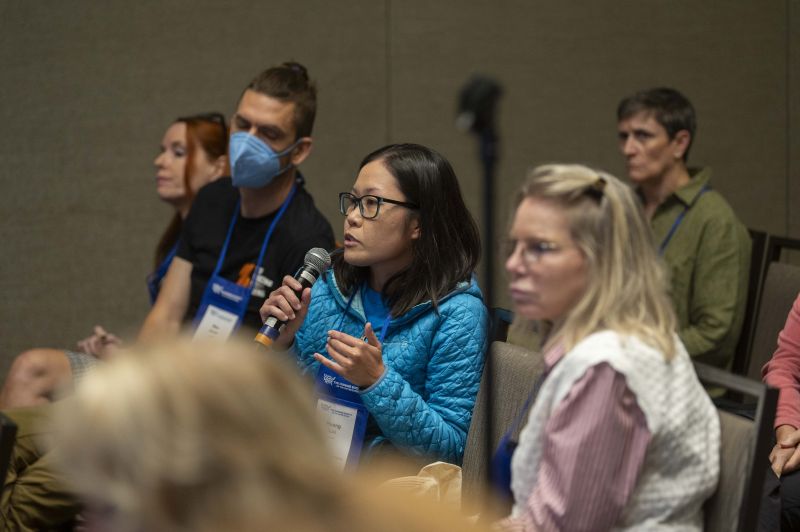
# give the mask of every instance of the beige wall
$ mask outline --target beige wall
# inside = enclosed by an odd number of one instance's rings
[[[0,0],[0,208],[3,255],[0,264],[0,376],[16,351],[38,345],[69,347],[99,322],[123,334],[134,334],[148,308],[143,280],[151,265],[152,250],[170,212],[154,195],[152,160],[164,128],[176,116],[215,109],[230,115],[243,85],[262,68],[290,58],[304,62],[318,82],[320,97],[314,154],[303,167],[318,204],[341,234],[334,193],[350,187],[360,157],[388,141],[414,141],[431,145],[449,157],[460,176],[469,206],[479,218],[480,188],[475,139],[453,129],[456,92],[473,71],[493,75],[506,87],[500,108],[501,158],[498,183],[498,237],[505,227],[507,200],[530,165],[550,161],[582,161],[620,173],[623,167],[616,152],[614,110],[619,98],[642,86],[673,85],[684,91],[697,107],[700,126],[691,159],[715,167],[715,184],[749,226],[800,238],[799,183],[789,177],[800,172],[800,4],[798,0],[703,3],[688,0],[531,2],[393,1],[215,2],[104,1],[42,2]],[[498,263],[497,303],[506,304],[502,271]]]

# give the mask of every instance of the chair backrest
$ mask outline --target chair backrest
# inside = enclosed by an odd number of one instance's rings
[[[719,410],[722,443],[720,461],[720,475],[718,487],[712,498],[707,501],[704,508],[705,516],[706,530],[737,530],[737,525],[740,520],[738,512],[732,510],[738,508],[743,498],[748,470],[748,463],[755,444],[755,422],[747,418],[721,410]]]
[[[501,342],[505,342],[507,337],[509,328],[513,320],[513,314],[510,310],[499,307],[495,307],[491,309],[490,337],[489,338],[490,342],[500,341]]]
[[[12,453],[17,431],[17,425],[0,411],[0,491],[4,487]]]
[[[479,497],[488,485],[488,462],[502,436],[520,413],[537,379],[545,367],[541,354],[504,342],[494,342],[491,346],[486,366],[491,367],[491,371],[484,371],[467,438],[463,462],[463,492],[466,499]],[[517,432],[525,425],[523,420]]]
[[[719,411],[721,431],[720,475],[718,488],[704,506],[705,530],[746,531],[756,530],[764,480],[768,463],[767,459],[772,443],[773,424],[777,402],[778,390],[756,381],[699,363],[694,364],[701,382],[726,389],[756,398],[755,419],[751,420],[725,411]]]
[[[751,239],[751,255],[747,294],[741,332],[735,351],[732,367],[733,372],[739,374],[745,374],[747,370],[747,361],[751,346],[757,306],[764,272],[766,251],[769,237],[766,232],[748,229]]]
[[[761,368],[772,356],[776,348],[778,334],[782,329],[794,301],[800,291],[800,266],[772,261],[768,266],[762,289],[753,332],[753,338],[747,366],[747,376],[755,380],[761,380]]]
[[[776,262],[781,260],[782,252],[784,250],[791,250],[800,251],[800,239],[796,239],[784,237],[770,236],[766,249],[766,262]]]

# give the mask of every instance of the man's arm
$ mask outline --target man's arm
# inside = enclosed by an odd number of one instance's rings
[[[697,356],[719,349],[721,343],[731,332],[733,327],[740,327],[745,300],[746,284],[742,286],[741,280],[748,272],[750,251],[749,242],[740,237],[737,221],[714,219],[703,230],[704,234],[699,246],[692,282],[692,294],[688,305],[690,326],[679,331],[679,335],[691,356]],[[732,352],[719,355],[732,356]],[[716,362],[723,364],[723,360]]]
[[[175,256],[162,283],[158,297],[150,312],[145,319],[139,334],[139,340],[146,342],[177,335],[189,304],[191,283],[192,264],[183,258]]]

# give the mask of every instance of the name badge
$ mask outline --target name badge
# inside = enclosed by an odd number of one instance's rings
[[[194,339],[215,339],[226,340],[236,330],[238,323],[238,316],[235,314],[209,304],[195,331],[194,335]]]
[[[358,463],[363,445],[366,429],[367,420],[369,413],[362,402],[356,386],[321,364],[317,376],[317,391],[320,397],[317,402],[317,410],[325,428],[329,449],[333,456],[335,466],[342,470],[355,467]]]
[[[334,467],[341,472],[346,468],[353,448],[353,438],[355,434],[359,411],[357,407],[347,405],[342,402],[334,402],[320,398],[317,402],[317,411],[322,422],[329,449],[334,459]]]
[[[291,202],[297,190],[296,182],[267,229],[251,279],[247,287],[240,286],[233,282],[218,276],[223,264],[240,211],[241,200],[237,201],[236,205],[233,211],[227,234],[221,249],[215,270],[205,288],[200,306],[194,320],[195,332],[194,339],[209,338],[225,340],[239,327],[246,312],[250,297],[264,259],[265,253],[276,226]]]
[[[199,308],[195,318],[195,326],[194,339],[207,339],[226,340],[237,330],[247,309],[248,300],[248,287],[243,287],[218,276],[214,276],[207,285]]]

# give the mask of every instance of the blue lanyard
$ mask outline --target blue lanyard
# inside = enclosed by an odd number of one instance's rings
[[[156,270],[155,273],[158,279],[162,279],[165,275],[172,261],[176,255],[179,243],[180,242],[176,242]]]
[[[292,200],[297,190],[297,185],[294,184],[288,196],[281,206],[275,217],[271,223],[266,234],[249,284],[248,293],[252,292],[254,286],[269,242],[276,227]],[[212,278],[217,276],[223,264],[231,238],[239,213],[241,199],[239,199],[236,204],[226,237],[215,269],[212,275]]]
[[[379,337],[379,341],[382,345],[388,330],[389,325],[391,321],[391,310],[389,312],[384,320]],[[348,299],[346,307],[340,319],[338,324],[337,329],[341,329],[344,321],[345,316],[351,307],[354,298],[357,291],[350,295]],[[365,316],[366,319],[366,313]]]
[[[155,271],[147,276],[146,280],[151,299],[151,304],[154,304],[160,288],[160,284],[167,272],[169,267],[177,252],[179,242],[176,242],[163,260],[158,266]]]
[[[685,217],[686,214],[691,207],[695,205],[699,198],[706,192],[710,190],[710,186],[706,183],[697,195],[689,205],[685,206],[674,222],[670,230],[661,244],[659,248],[659,255],[663,255],[669,242]]]

